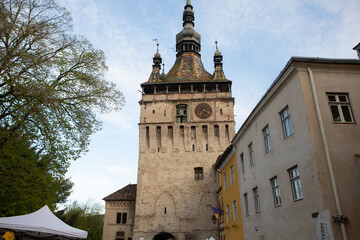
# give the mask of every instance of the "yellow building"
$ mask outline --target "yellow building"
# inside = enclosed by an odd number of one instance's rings
[[[215,164],[215,169],[217,173],[218,192],[217,190],[219,207],[218,208],[222,209],[224,213],[219,219],[220,240],[235,240],[244,239],[244,234],[241,210],[240,199],[239,181],[238,174],[238,166],[236,160],[236,155],[232,145],[230,145],[223,154],[219,156]]]

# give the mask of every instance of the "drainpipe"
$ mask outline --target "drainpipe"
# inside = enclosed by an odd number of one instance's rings
[[[320,128],[321,136],[325,152],[325,153],[327,164],[329,171],[332,189],[334,194],[335,203],[337,211],[338,216],[342,216],[342,212],[338,193],[332,164],[326,137],[325,138],[325,133],[322,119],[319,106],[317,94],[312,71],[308,65],[307,69],[310,79],[315,106],[318,120]],[[347,240],[345,225],[343,222],[340,222],[341,231],[343,239],[343,240]]]

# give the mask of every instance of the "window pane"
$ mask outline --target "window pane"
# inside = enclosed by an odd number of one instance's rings
[[[123,213],[122,224],[126,224],[127,220],[127,213]]]
[[[342,102],[347,102],[347,97],[344,95],[340,95],[339,97],[339,101]]]
[[[116,223],[119,224],[121,223],[121,213],[117,213]]]
[[[331,102],[335,102],[336,101],[336,97],[333,95],[328,95],[328,100]]]
[[[352,119],[350,111],[349,106],[341,106],[342,111],[344,118],[345,122],[352,122]]]
[[[331,106],[330,105],[333,118],[333,121],[340,122],[341,122],[340,113],[339,115],[338,107],[336,106]]]
[[[290,136],[293,132],[292,123],[291,124],[291,119],[290,118],[288,120],[289,128]]]

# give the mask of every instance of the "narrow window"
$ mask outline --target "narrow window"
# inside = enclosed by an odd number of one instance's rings
[[[164,117],[166,117],[166,110],[164,110]]]
[[[127,222],[127,213],[123,213],[122,220],[122,224],[126,224]]]
[[[293,134],[293,129],[290,116],[290,112],[288,107],[287,107],[280,113],[281,117],[283,130],[284,136],[285,139],[291,135]]]
[[[224,173],[224,185],[225,191],[227,188],[227,184],[226,173]]]
[[[231,180],[231,184],[234,184],[234,172],[233,165],[231,165],[230,168],[230,174]]]
[[[270,135],[268,124],[263,130],[264,137],[265,147],[265,151],[266,153],[270,151],[271,150]]]
[[[236,200],[234,200],[233,203],[233,212],[234,220],[237,220],[237,211]]]
[[[217,138],[218,145],[220,145],[220,138],[219,129],[219,125],[215,125],[214,128],[214,133],[216,140]]]
[[[192,151],[195,151],[196,139],[196,126],[191,126],[191,139],[192,147]]]
[[[177,105],[176,108],[176,122],[179,123],[186,123],[187,121],[187,105],[183,104],[179,105]]]
[[[116,223],[119,224],[121,223],[121,216],[122,214],[121,213],[117,213]]]
[[[160,152],[161,144],[161,126],[157,126],[156,131],[156,136],[157,142],[158,152]]]
[[[244,160],[244,153],[241,153],[240,156],[241,161],[242,173],[246,172],[245,171]]]
[[[181,125],[180,128],[180,137],[182,141],[181,140],[182,146],[184,149],[185,147],[185,130],[183,125]]]
[[[229,127],[229,125],[225,125],[225,135],[228,145],[230,142]]]
[[[333,119],[333,122],[340,123],[352,123],[354,122],[352,114],[351,106],[349,101],[348,94],[340,94],[328,93],[327,95],[328,101]]]
[[[147,148],[150,148],[150,136],[148,135],[150,135],[149,131],[149,127],[147,125],[146,130],[146,140]]]
[[[255,187],[253,190],[254,199],[255,205],[255,210],[257,213],[261,211],[260,204],[260,199],[259,194],[258,187]]]
[[[229,207],[229,205],[226,205],[226,209],[227,221],[229,224],[230,220]]]
[[[153,110],[152,113],[155,114],[155,110]]]
[[[244,197],[245,208],[246,216],[249,216],[250,215],[249,211],[248,198],[248,194],[246,193],[243,195]]]
[[[194,167],[195,175],[195,179],[196,181],[201,180],[205,179],[204,178],[204,174],[203,169],[202,167],[196,167],[195,169]]]
[[[224,114],[223,113],[222,109],[220,109],[220,115]]]
[[[250,165],[250,166],[254,166],[255,164],[254,158],[253,145],[251,142],[248,146],[249,150]]]
[[[168,136],[172,146],[174,145],[174,142],[173,139],[174,141],[173,136],[173,127],[172,126],[168,126]]]
[[[208,151],[208,127],[205,125],[202,126],[203,139],[205,143],[206,151]]]
[[[278,179],[279,178],[275,177],[270,180],[271,182],[273,194],[274,202],[275,207],[281,206],[281,201],[279,185]]]
[[[292,191],[294,201],[301,200],[303,197],[301,184],[299,174],[298,168],[296,167],[295,167],[289,170],[289,172],[290,180]]]

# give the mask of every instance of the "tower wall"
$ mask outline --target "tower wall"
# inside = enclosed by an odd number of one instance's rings
[[[231,91],[225,92],[162,94],[144,94],[140,102],[141,110],[139,128],[139,159],[135,222],[133,240],[150,239],[162,232],[170,233],[177,239],[205,239],[211,237],[218,238],[218,225],[213,223],[212,219],[213,213],[211,207],[217,206],[216,188],[214,172],[212,167],[217,158],[229,144],[235,133],[234,112],[233,113],[234,100],[231,96]],[[208,103],[212,109],[212,114],[206,119],[201,119],[195,115],[195,107],[201,103]],[[180,103],[187,106],[187,122],[177,123],[177,107]],[[203,179],[195,180],[195,168],[203,168]]]

